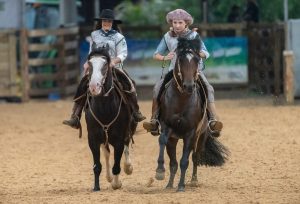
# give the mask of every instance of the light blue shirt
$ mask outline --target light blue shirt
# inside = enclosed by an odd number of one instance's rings
[[[156,54],[165,55],[170,52],[175,50],[177,47],[178,41],[178,37],[172,37],[169,32],[167,32],[162,39],[159,44],[155,52],[154,51],[154,55]],[[201,50],[200,51],[204,53],[207,60],[208,57],[209,58],[210,55],[203,41],[201,39],[200,41],[201,45],[200,46]],[[185,36],[189,39],[194,39],[198,34],[197,32],[188,30],[187,32],[187,36]],[[171,61],[169,68],[169,70],[172,70],[174,68],[176,59],[177,57],[175,56]],[[203,60],[201,59],[198,66],[200,71],[203,69]]]

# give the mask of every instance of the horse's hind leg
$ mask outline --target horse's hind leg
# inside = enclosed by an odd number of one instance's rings
[[[105,145],[102,144],[101,146],[103,154],[104,154],[106,165],[106,178],[108,182],[111,182],[113,178],[112,175],[110,163],[109,159],[110,155],[110,152],[107,146],[106,148]]]
[[[199,186],[197,176],[197,153],[195,152],[193,152],[192,157],[193,164],[193,168],[192,177],[190,185],[193,187],[197,187]]]
[[[158,180],[164,180],[165,176],[164,159],[164,152],[166,144],[167,136],[166,132],[164,130],[161,135],[159,137],[159,156],[157,161],[158,165],[156,170],[156,174],[155,178]]]
[[[100,162],[100,142],[97,140],[92,140],[89,136],[88,143],[89,141],[89,146],[92,152],[93,156],[94,164],[93,168],[94,174],[94,191],[98,191],[100,190],[99,179],[100,174],[102,169],[102,166]]]
[[[124,148],[124,144],[119,144],[114,146],[114,165],[112,169],[113,175],[113,180],[111,184],[113,189],[115,190],[121,188],[122,184],[120,180],[119,179],[119,175],[121,170],[120,163]]]
[[[205,143],[207,136],[207,134],[206,133],[202,133],[200,136],[200,137],[197,144],[197,152],[193,151],[192,157],[193,165],[193,169],[191,183],[190,185],[193,187],[198,187],[199,185],[197,177],[197,171],[199,155],[198,151],[204,151],[205,149]]]
[[[170,163],[169,166],[170,170],[170,174],[169,181],[166,187],[167,188],[173,188],[174,178],[178,168],[178,163],[176,159],[176,148],[178,140],[178,139],[173,138],[171,137],[168,142],[167,145],[167,152],[170,159]]]
[[[125,145],[124,152],[125,156],[124,167],[124,172],[128,175],[132,174],[133,170],[133,168],[130,157],[129,153],[129,149],[128,145]]]

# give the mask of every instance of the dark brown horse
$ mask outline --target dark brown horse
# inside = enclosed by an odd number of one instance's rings
[[[188,167],[190,153],[193,152],[192,158],[193,164],[192,184],[197,184],[197,165],[219,166],[223,165],[227,157],[227,149],[217,141],[217,139],[212,137],[208,128],[207,105],[207,91],[205,85],[199,77],[198,70],[200,43],[199,39],[189,40],[182,38],[178,40],[178,46],[176,51],[177,57],[175,67],[166,77],[163,86],[166,86],[166,90],[159,96],[160,106],[160,115],[159,119],[162,131],[159,140],[160,149],[158,161],[158,166],[156,172],[156,177],[159,181],[164,178],[164,150],[166,145],[167,153],[170,159],[170,177],[166,188],[173,188],[174,178],[178,168],[178,163],[176,159],[176,147],[179,139],[183,139],[183,150],[180,162],[181,175],[177,191],[184,191],[185,187],[185,174]],[[168,78],[172,78],[170,81]]]
[[[88,58],[89,68],[89,92],[88,90],[89,95],[85,112],[88,134],[88,143],[93,155],[94,165],[93,169],[95,178],[94,191],[100,191],[99,178],[102,168],[100,161],[100,145],[106,160],[107,179],[111,184],[113,189],[117,189],[121,187],[122,183],[119,179],[119,175],[121,170],[120,163],[123,151],[125,155],[124,169],[126,174],[131,174],[133,169],[130,161],[128,148],[130,140],[135,132],[137,124],[133,119],[131,109],[129,105],[125,103],[124,98],[116,83],[115,70],[109,66],[110,62],[110,58],[106,49],[102,48],[95,48],[90,54]],[[109,163],[109,153],[110,155],[109,145],[113,146],[114,150],[114,162],[112,170]]]

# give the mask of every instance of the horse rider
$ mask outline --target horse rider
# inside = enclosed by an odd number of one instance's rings
[[[190,30],[188,26],[190,26],[193,22],[193,18],[189,13],[182,9],[177,9],[170,12],[166,15],[166,20],[169,25],[171,25],[170,31],[165,34],[159,44],[155,52],[153,57],[155,60],[162,61],[171,60],[169,67],[169,71],[174,69],[176,60],[176,55],[175,51],[177,47],[178,41],[178,37],[182,37],[190,39],[200,38],[199,34],[194,30]],[[216,109],[214,101],[214,88],[210,85],[202,71],[203,63],[202,59],[201,59],[198,67],[199,73],[205,84],[207,88],[208,92],[208,101],[209,123],[209,127],[213,136],[219,136],[223,126],[222,122],[219,121],[219,118],[216,112]],[[162,85],[163,79],[156,83],[153,93],[152,114],[150,122],[144,122],[143,125],[144,129],[151,132],[152,135],[159,135],[159,124],[158,120],[159,114],[159,105],[157,101],[158,94],[160,89]],[[201,39],[201,49],[199,54],[201,58],[205,59],[209,58],[209,53],[207,50],[205,45]]]
[[[124,36],[118,32],[116,24],[122,23],[122,21],[115,19],[113,11],[109,9],[104,9],[101,13],[99,18],[95,18],[97,21],[96,28],[91,34],[91,38],[89,54],[94,46],[99,47],[108,47],[108,51],[111,58],[110,66],[119,70],[125,77],[129,81],[127,81],[131,86],[131,93],[126,93],[124,94],[127,99],[131,105],[131,107],[133,110],[133,116],[135,121],[139,122],[147,118],[139,111],[139,106],[137,102],[137,96],[135,88],[133,82],[127,74],[123,69],[122,64],[127,56],[127,46],[126,41]],[[82,110],[85,105],[87,97],[86,93],[88,88],[88,71],[89,67],[88,62],[85,62],[84,66],[84,72],[85,74],[81,80],[74,98],[74,105],[72,111],[71,118],[68,120],[64,120],[63,124],[70,126],[73,128],[78,129],[80,125],[80,121]]]

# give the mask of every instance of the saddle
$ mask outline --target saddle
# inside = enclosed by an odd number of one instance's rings
[[[122,71],[116,68],[113,68],[113,75],[114,83],[116,86],[116,88],[126,104],[128,103],[127,97],[124,95],[128,94],[132,94],[135,93],[135,83],[129,76],[125,70],[122,70]]]

